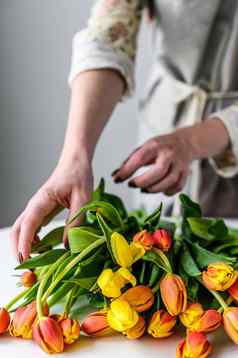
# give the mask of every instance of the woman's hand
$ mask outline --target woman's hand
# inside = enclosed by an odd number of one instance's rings
[[[29,257],[32,242],[36,241],[36,236],[42,225],[46,224],[57,213],[64,208],[69,209],[69,216],[71,217],[76,211],[90,200],[91,195],[93,188],[93,179],[92,170],[90,162],[87,158],[87,153],[81,153],[80,158],[62,159],[60,161],[53,173],[43,186],[42,186],[30,200],[22,213],[18,218],[13,226],[11,233],[11,239],[13,243],[15,253],[18,257],[20,262]]]
[[[149,140],[143,145],[135,150],[122,165],[121,167],[112,173],[113,178],[116,183],[122,182],[130,178],[135,174],[138,169],[150,165],[149,169],[142,174],[134,176],[128,183],[129,187],[140,188],[142,192],[151,193],[163,192],[168,195],[172,195],[182,190],[185,184],[188,175],[190,171],[191,162],[196,159],[207,158],[219,155],[226,149],[229,144],[229,137],[226,129],[220,119],[211,119],[199,124],[189,127],[179,129],[171,134],[155,137]]]

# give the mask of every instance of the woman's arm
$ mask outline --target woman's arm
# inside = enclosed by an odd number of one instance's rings
[[[11,232],[11,239],[14,246],[14,250],[20,261],[26,259],[30,253],[31,244],[35,238],[38,231],[43,224],[58,211],[64,207],[69,209],[70,216],[89,200],[93,189],[93,177],[91,163],[96,144],[101,133],[115,106],[123,94],[125,83],[118,73],[109,69],[107,70],[91,71],[83,73],[77,76],[73,82],[68,125],[65,141],[60,159],[56,168],[50,177],[46,182],[29,201],[25,209],[16,221]]]

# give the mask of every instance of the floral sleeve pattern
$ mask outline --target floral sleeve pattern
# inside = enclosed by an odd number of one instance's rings
[[[73,43],[73,48],[71,69],[69,77],[69,83],[71,84],[74,78],[80,73],[89,70],[96,69],[111,68],[117,70],[125,80],[126,84],[126,90],[124,99],[133,93],[134,85],[134,72],[137,37],[142,16],[145,0],[97,0],[92,12],[86,29],[77,33],[74,38]]]
[[[92,11],[92,15],[89,21],[89,34],[94,38],[109,44],[115,49],[122,51],[128,55],[132,59],[134,59],[136,50],[136,39],[140,24],[143,5],[143,1],[139,0],[99,0]]]

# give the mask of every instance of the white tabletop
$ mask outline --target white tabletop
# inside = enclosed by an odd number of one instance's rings
[[[86,358],[98,357],[96,358],[124,358],[133,357],[142,358],[147,357],[154,358],[163,357],[171,358],[175,357],[175,351],[177,343],[181,340],[181,336],[177,334],[174,336],[162,340],[146,337],[140,340],[130,341],[121,336],[99,338],[81,337],[79,342],[70,347],[60,356],[71,358],[77,357]],[[18,291],[16,286],[17,278],[13,276],[14,272],[15,260],[11,253],[11,246],[9,240],[9,229],[2,229],[0,232],[1,257],[0,262],[0,280],[1,284],[0,295],[0,307],[9,301]],[[33,342],[5,336],[1,336],[0,341],[0,353],[1,357],[12,358],[16,358],[18,354],[24,356],[24,358],[30,358],[34,357],[41,358],[48,356]],[[225,335],[223,329],[208,337],[214,346],[214,351],[211,358],[237,358],[238,354],[238,347],[233,344]]]

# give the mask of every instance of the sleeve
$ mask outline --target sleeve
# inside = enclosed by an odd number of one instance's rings
[[[222,121],[228,132],[230,140],[230,144],[226,151],[218,157],[210,159],[211,164],[219,175],[226,178],[230,178],[238,174],[238,103],[230,106],[223,110],[216,112],[209,116],[209,118],[218,118]]]
[[[94,69],[112,68],[118,71],[124,79],[126,84],[126,92],[123,97],[128,97],[133,93],[134,87],[134,75],[136,47],[137,37],[141,20],[143,7],[143,0],[97,0],[95,6],[93,7],[87,28],[74,36],[73,45],[71,67],[69,78],[70,85],[75,77],[82,72]]]

